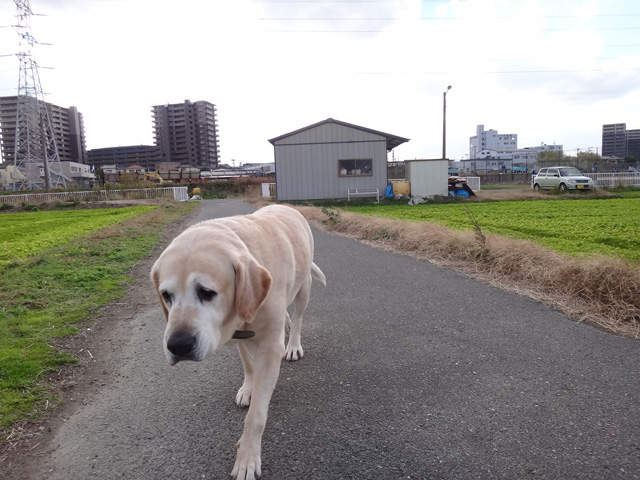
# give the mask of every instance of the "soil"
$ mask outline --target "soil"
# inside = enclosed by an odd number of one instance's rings
[[[197,209],[168,226],[163,232],[163,241],[147,258],[143,259],[130,271],[131,283],[124,296],[102,308],[96,316],[78,325],[78,334],[60,339],[52,345],[78,359],[76,364],[64,366],[46,377],[47,388],[60,400],[56,405],[45,408],[39,421],[22,421],[3,433],[3,440],[0,444],[0,479],[32,479],[30,468],[36,458],[50,451],[52,440],[58,427],[113,380],[110,373],[117,370],[109,364],[113,361],[108,352],[113,350],[113,343],[117,341],[120,324],[132,318],[138,313],[155,305],[157,298],[150,285],[149,273],[156,258],[172,239],[188,226],[197,213]],[[129,202],[123,202],[123,206],[133,204]],[[114,208],[103,204],[101,208]],[[102,359],[97,363],[96,358]]]

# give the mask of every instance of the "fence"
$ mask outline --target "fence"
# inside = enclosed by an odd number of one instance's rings
[[[584,175],[593,179],[596,188],[600,188],[604,187],[613,188],[620,186],[640,186],[640,172],[615,172],[611,173],[607,172],[608,173],[586,173]]]
[[[480,190],[481,181],[480,177],[462,177],[467,179],[467,185],[475,192]]]
[[[67,192],[38,193],[32,194],[0,195],[0,203],[15,204],[27,203],[38,204],[54,201],[62,202],[77,201],[103,201],[129,199],[172,198],[178,201],[183,201],[188,200],[187,186],[181,187],[167,187],[136,189],[110,190]]]

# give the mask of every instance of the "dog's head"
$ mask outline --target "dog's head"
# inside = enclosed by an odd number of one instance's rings
[[[202,360],[206,354],[231,340],[235,332],[253,321],[260,306],[268,295],[272,279],[268,271],[262,267],[237,238],[213,238],[207,226],[188,230],[174,240],[155,262],[151,272],[151,277],[167,321],[164,338],[165,355],[172,365],[181,360]]]

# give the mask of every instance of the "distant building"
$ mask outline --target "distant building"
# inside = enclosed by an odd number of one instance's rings
[[[540,152],[558,152],[562,157],[563,145],[548,145],[544,144],[540,146],[518,149],[508,152],[503,152],[484,150],[475,158],[466,159],[455,162],[450,162],[450,167],[457,168],[463,173],[476,172],[502,171],[525,172],[540,168],[539,159]],[[558,158],[554,163],[561,161]]]
[[[632,130],[627,130],[627,149],[626,156],[633,157],[636,162],[640,161],[640,129],[636,129]]]
[[[14,190],[16,185],[19,185],[26,178],[24,174],[12,164],[6,162],[1,164],[0,165],[0,190]]]
[[[499,134],[495,129],[485,130],[483,125],[478,125],[476,135],[470,138],[469,159],[462,161],[456,168],[466,171],[473,171],[510,170],[514,168],[523,168],[527,170],[537,168],[537,160],[540,152],[563,152],[563,145],[548,145],[543,143],[539,146],[518,148],[517,134]]]
[[[159,148],[155,146],[143,145],[137,145],[135,146],[123,146],[92,149],[87,152],[88,159],[88,163],[96,168],[103,168],[108,165],[112,165],[116,168],[124,168],[134,164],[142,165],[146,170],[155,170],[155,165],[161,162]]]
[[[217,168],[219,161],[219,145],[215,105],[205,101],[191,102],[186,99],[184,103],[153,106],[153,113],[155,144],[159,148],[160,162],[173,162],[203,168]]]
[[[254,172],[258,172],[264,175],[275,174],[275,161],[270,163],[247,163],[239,167],[240,170],[246,170]]]
[[[603,125],[602,138],[602,156],[607,157],[616,157],[623,158],[626,154],[626,123],[619,123],[617,124],[607,124]]]
[[[73,162],[83,164],[87,162],[84,128],[82,114],[73,106],[68,108],[46,103],[50,115],[60,162]],[[0,97],[0,140],[2,163],[14,164],[16,123],[17,117],[18,96]],[[37,137],[35,144],[38,144],[37,140],[40,136],[40,125],[31,125],[30,132]]]
[[[518,149],[518,145],[517,134],[499,134],[495,129],[485,130],[483,125],[478,125],[476,135],[471,137],[470,138],[470,143],[469,154],[470,158],[480,158],[481,152],[486,151],[495,151],[499,153],[507,153]]]
[[[61,172],[68,186],[72,183],[83,188],[89,188],[95,185],[95,176],[90,170],[90,165],[73,162],[64,161],[60,162]],[[5,163],[0,166],[0,190],[16,190],[19,185],[25,178],[24,174],[12,164]],[[32,164],[31,167],[36,170],[37,176],[42,179],[41,184],[45,185],[45,175],[43,163],[41,162],[36,164]]]
[[[91,172],[91,167],[88,165],[75,162],[60,162],[62,173],[76,185],[80,187],[87,188],[93,187],[96,180],[95,174]]]
[[[603,157],[613,157],[618,158],[633,157],[636,161],[640,160],[640,129],[631,130],[627,130],[625,122],[616,124],[607,124],[603,125],[602,142],[602,151],[601,153]]]
[[[277,197],[278,201],[347,198],[349,189],[378,190],[382,196],[388,184],[387,153],[397,146],[409,141],[409,139],[330,118],[268,140],[274,147]]]

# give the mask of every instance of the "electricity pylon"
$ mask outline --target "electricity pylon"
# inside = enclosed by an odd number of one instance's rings
[[[38,66],[31,52],[37,42],[31,34],[29,20],[33,14],[28,0],[14,0],[17,7],[17,23],[16,28],[20,37],[21,51],[17,55],[20,60],[15,139],[14,165],[24,176],[13,186],[19,189],[30,189],[58,187],[66,187],[65,177],[62,173],[61,166],[48,104],[44,100],[44,93],[41,85]]]

